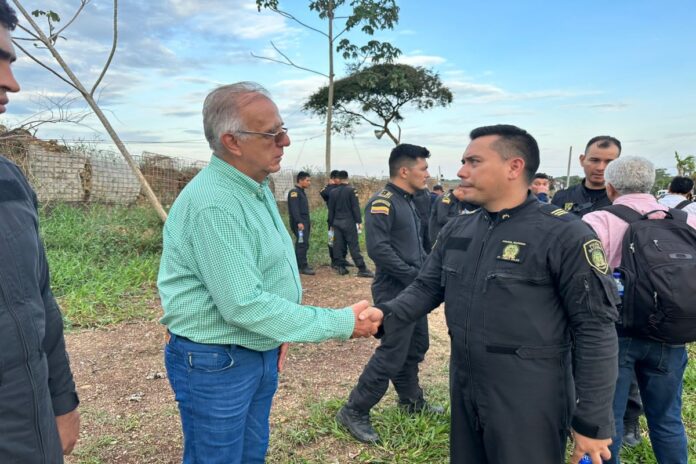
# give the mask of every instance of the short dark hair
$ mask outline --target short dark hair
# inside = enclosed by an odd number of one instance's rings
[[[444,189],[442,185],[438,184],[433,187],[433,191],[437,191],[444,192]]]
[[[18,19],[14,10],[9,5],[6,0],[0,0],[0,24],[4,27],[10,31],[14,30],[18,22]]]
[[[344,170],[340,170],[342,171],[339,171],[336,177],[337,179],[342,180],[347,180],[349,177],[348,172]]]
[[[616,146],[619,150],[619,156],[622,149],[621,142],[616,138],[611,136],[605,135],[592,137],[588,142],[585,148],[585,152],[586,154],[592,144],[596,144],[600,148],[609,148],[612,144]]]
[[[330,179],[336,179],[338,177],[339,171],[337,170],[332,170],[330,173]]]
[[[532,180],[539,179],[551,180],[549,175],[548,175],[544,173],[537,173],[533,176]]]
[[[677,176],[672,179],[668,188],[670,193],[685,194],[690,193],[694,186],[694,182],[690,177]]]
[[[399,144],[391,151],[388,163],[390,177],[394,177],[398,174],[398,170],[402,167],[412,167],[419,158],[425,159],[430,157],[430,152],[425,147],[409,144]]]
[[[526,131],[513,125],[500,124],[500,125],[485,126],[477,128],[471,131],[470,136],[472,141],[477,138],[485,136],[496,135],[500,137],[491,146],[498,152],[503,159],[508,159],[513,156],[519,156],[523,158],[525,162],[525,175],[528,182],[530,183],[539,166],[539,149],[536,140]]]
[[[308,172],[302,171],[301,171],[297,174],[296,179],[296,181],[299,182],[307,178],[311,177],[311,176]]]

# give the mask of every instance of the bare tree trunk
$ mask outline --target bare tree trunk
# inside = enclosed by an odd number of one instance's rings
[[[327,179],[330,174],[331,168],[331,147],[332,125],[332,119],[334,92],[334,74],[333,51],[333,30],[334,8],[334,4],[332,0],[329,0],[328,13],[328,21],[329,65],[329,74],[328,97],[327,107],[326,130],[325,157],[325,167]]]
[[[117,147],[139,181],[149,201],[163,222],[167,219],[167,214],[134,160],[102,111],[91,93],[87,91],[81,82],[74,73],[55,48],[53,44],[38,25],[24,8],[18,0],[13,0],[13,2],[34,29],[44,45],[48,48],[54,58],[65,72],[76,88],[87,102],[98,118]]]

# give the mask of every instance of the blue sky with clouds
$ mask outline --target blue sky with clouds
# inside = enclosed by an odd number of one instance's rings
[[[581,153],[587,140],[597,134],[611,134],[622,140],[625,153],[650,157],[658,167],[674,168],[674,151],[696,155],[696,9],[692,0],[629,0],[569,2],[503,0],[496,2],[401,0],[400,22],[395,30],[377,32],[377,39],[390,41],[403,51],[402,62],[433,68],[455,95],[452,106],[426,112],[406,111],[401,141],[425,145],[432,151],[431,172],[454,178],[471,129],[485,124],[510,123],[527,129],[538,139],[542,154],[541,170],[554,175],[565,174],[569,146],[573,146],[573,158]],[[270,12],[257,13],[254,0],[167,0],[147,1],[121,0],[119,41],[114,61],[101,87],[100,101],[132,153],[139,154],[142,150],[206,160],[211,155],[202,133],[200,112],[203,98],[215,85],[243,80],[256,80],[271,91],[291,132],[292,144],[286,151],[283,167],[324,169],[323,122],[300,111],[304,99],[327,80],[321,76],[251,57],[251,53],[274,56],[270,41],[300,65],[326,72],[328,63],[324,37]],[[93,83],[109,51],[111,32],[111,0],[92,0],[60,42],[60,51],[85,83]],[[12,125],[41,109],[46,97],[61,98],[70,88],[18,52],[21,57],[14,66],[23,91],[14,97],[0,123]],[[359,174],[384,175],[391,141],[374,137],[371,126],[358,128],[353,138],[335,135],[332,166]],[[39,137],[109,141],[96,119],[88,118],[81,126],[65,125],[44,126],[38,133]],[[66,20],[77,5],[77,0],[23,1],[28,9],[55,10]],[[280,5],[318,29],[326,28],[302,0],[281,0]],[[344,74],[345,64],[339,57],[335,67],[339,77]],[[357,44],[367,39],[360,34],[350,34]],[[580,174],[578,162],[573,160],[571,173]],[[110,149],[108,142],[96,146]]]

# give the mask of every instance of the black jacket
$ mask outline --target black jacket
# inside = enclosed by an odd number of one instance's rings
[[[368,254],[375,264],[376,268],[375,278],[372,285],[373,298],[375,302],[387,301],[394,297],[414,280],[426,257],[422,244],[422,238],[420,234],[420,220],[413,201],[413,196],[389,182],[382,191],[374,195],[366,205],[365,214],[366,245]]]
[[[451,219],[467,212],[475,211],[479,207],[458,200],[453,194],[451,189],[438,199],[433,207],[429,220],[429,236],[431,243],[435,242],[440,231],[445,224]]]
[[[603,194],[595,196],[591,196],[590,191],[584,186],[585,178],[578,184],[558,192],[553,197],[551,203],[565,210],[581,217],[586,214],[607,206],[611,205],[611,202],[606,194],[606,190],[602,190]]]
[[[39,236],[36,196],[19,169],[0,155],[0,463],[63,463],[62,448],[56,427],[55,416],[65,414],[77,408],[78,399],[64,343],[62,316],[50,288],[49,272],[44,248]]]
[[[531,193],[523,204],[515,208],[499,212],[495,220],[484,210],[454,218],[443,228],[430,256],[415,281],[394,300],[378,305],[385,312],[384,331],[396,331],[445,302],[445,314],[451,338],[451,374],[473,389],[479,411],[484,421],[487,405],[494,401],[514,402],[525,401],[527,389],[548,392],[549,398],[565,398],[563,411],[554,412],[570,419],[575,430],[588,437],[609,438],[614,434],[612,404],[618,364],[617,358],[618,346],[614,323],[618,317],[616,306],[619,299],[601,244],[590,227],[575,216],[553,206],[540,204]],[[572,366],[560,361],[569,355],[572,338],[575,343]],[[573,397],[573,390],[577,392],[577,408]],[[573,372],[575,376],[574,389],[571,384]]]
[[[289,222],[293,231],[297,229],[297,224],[301,223],[306,226],[310,225],[310,217],[308,200],[304,189],[297,187],[295,187],[289,191],[287,199],[288,204]]]
[[[328,209],[328,222],[331,227],[337,221],[348,222],[352,222],[356,224],[361,224],[362,220],[357,192],[350,184],[339,184],[331,192],[329,196]]]

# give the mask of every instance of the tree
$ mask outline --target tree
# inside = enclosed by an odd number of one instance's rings
[[[94,95],[109,67],[114,56],[118,39],[118,0],[113,0],[113,31],[112,46],[108,57],[97,79],[88,91],[66,62],[56,48],[59,39],[67,40],[62,34],[76,19],[91,0],[79,0],[79,7],[72,17],[62,28],[57,28],[61,18],[56,12],[52,11],[35,10],[30,13],[25,9],[19,0],[12,1],[30,26],[29,28],[19,24],[19,28],[29,35],[26,37],[13,37],[13,43],[31,59],[50,72],[74,89],[83,97],[102,124],[139,181],[146,196],[162,220],[166,220],[167,215],[136,163],[117,134],[97,102]],[[24,41],[33,42],[37,49],[47,49],[66,75],[60,73],[31,53],[20,44]],[[48,28],[48,34],[38,25],[34,18],[45,18]]]
[[[686,156],[682,159],[676,150],[675,152],[676,166],[678,176],[683,176],[692,177],[696,172],[696,158],[692,155]]]
[[[437,73],[422,67],[416,67],[404,64],[377,64],[363,69],[357,68],[352,74],[334,82],[334,103],[333,110],[336,117],[333,124],[333,130],[340,133],[352,134],[356,126],[365,122],[377,128],[375,132],[378,138],[385,134],[396,144],[400,143],[401,129],[398,123],[404,120],[402,110],[407,105],[413,106],[422,111],[438,106],[447,107],[453,100],[452,92],[443,85]],[[311,95],[303,106],[305,110],[320,116],[327,114],[327,94],[329,90],[327,85]],[[393,122],[399,130],[396,136],[390,127]]]
[[[655,182],[652,191],[653,194],[656,194],[659,190],[663,190],[667,189],[673,177],[668,173],[667,169],[661,168],[655,169]]]
[[[337,11],[346,4],[346,0],[313,0],[309,2],[310,10],[316,12],[320,20],[328,22],[326,32],[300,21],[296,16],[279,8],[279,0],[256,0],[258,10],[268,9],[309,29],[326,37],[328,44],[328,74],[297,65],[272,42],[273,48],[282,56],[283,60],[255,55],[255,57],[283,64],[324,76],[329,79],[326,100],[326,136],[325,167],[327,177],[331,169],[331,136],[334,87],[334,46],[336,52],[341,53],[344,59],[349,59],[364,63],[369,59],[372,63],[391,62],[402,53],[399,49],[386,42],[371,40],[361,46],[352,43],[345,37],[338,41],[342,35],[358,26],[363,33],[373,36],[376,30],[392,29],[398,21],[399,8],[394,0],[349,0],[350,15],[344,16],[336,16]],[[336,19],[345,20],[339,33],[334,33],[334,22]]]

